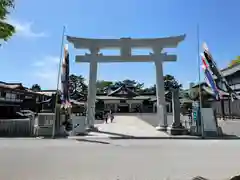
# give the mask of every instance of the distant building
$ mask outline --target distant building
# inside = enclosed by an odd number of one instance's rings
[[[38,92],[33,91],[25,87],[20,83],[12,83],[0,82],[0,111],[2,116],[9,116],[13,113],[28,109],[38,113],[44,109],[53,111],[55,103],[56,90],[42,90]],[[96,100],[96,111],[109,110],[120,113],[147,112],[145,113],[157,112],[156,102],[157,100],[155,92],[141,93],[135,91],[134,87],[123,85],[116,88],[111,87],[100,93],[97,93]],[[165,92],[166,108],[167,112],[172,112],[171,92]],[[79,107],[76,110],[77,112],[80,106],[86,106],[86,99],[82,98],[80,99],[71,99],[72,104],[77,107]]]
[[[192,82],[190,83],[189,84],[189,88],[191,88],[196,84]]]
[[[195,85],[190,89],[188,91],[191,97],[198,98],[199,94],[199,85],[201,86],[202,92],[202,96],[204,96],[204,102],[205,104],[205,101],[207,106],[211,106],[216,112],[219,116],[228,115],[240,117],[240,100],[237,100],[232,102],[229,97],[227,93],[223,92],[221,93],[226,95],[222,96],[224,97],[224,101],[221,102],[216,100],[215,99],[212,95],[213,94],[211,89],[207,84],[206,82],[204,82]],[[221,70],[222,75],[224,76],[233,90],[238,94],[240,99],[240,64],[235,64],[235,65],[225,68]],[[215,83],[219,83],[218,81]]]
[[[225,77],[228,82],[230,86],[236,93],[240,95],[240,64],[237,64],[230,67],[225,68],[221,70],[222,75]],[[206,82],[201,82],[200,84],[203,90],[210,94],[211,94],[211,89],[207,84]],[[192,86],[192,88],[196,88],[199,87],[199,84],[195,84],[197,85]],[[221,87],[219,81],[215,82]],[[215,77],[214,77],[215,79],[217,78]]]
[[[155,92],[149,93],[142,93],[136,92],[135,93],[134,88],[125,86],[126,85],[123,85],[119,87],[114,89],[110,88],[105,91],[104,93],[98,94],[97,95],[96,100],[97,98],[97,102],[96,107],[101,107],[97,104],[102,104],[102,109],[109,110],[120,113],[135,112],[156,112],[156,101],[157,101],[156,97]],[[168,112],[172,112],[171,104],[171,100],[168,98],[166,98],[166,107]],[[167,91],[166,96],[168,93]]]
[[[97,93],[96,100],[96,111],[112,110],[112,111],[120,113],[142,112],[156,112],[156,101],[157,101],[156,97],[155,92],[143,93],[135,92],[134,88],[130,86],[128,86],[122,85],[122,86],[115,88],[117,87],[111,87],[107,88],[100,93]],[[80,96],[81,97],[79,100],[78,98],[74,100],[72,98],[71,101],[72,103],[79,106],[79,102],[82,106],[87,106],[86,100],[87,99]],[[169,99],[169,92],[166,92],[166,106],[167,112],[172,112],[171,101],[171,96]],[[48,95],[50,96],[51,94],[57,92],[53,90],[45,90],[47,91],[36,92],[40,94]],[[74,97],[78,97],[77,95]],[[77,99],[78,103],[76,101]]]
[[[15,113],[21,111],[19,110],[27,109],[31,110],[36,111],[37,107],[38,100],[39,100],[45,97],[42,95],[32,91],[29,89],[25,87],[20,83],[9,83],[0,81],[0,118],[8,118],[13,117],[17,114]]]
[[[227,80],[232,89],[238,93],[239,95],[240,93],[240,64],[235,64],[235,65],[222,69],[221,71],[223,75]]]

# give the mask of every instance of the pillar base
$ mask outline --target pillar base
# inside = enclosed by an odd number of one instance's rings
[[[167,126],[161,125],[159,126],[157,126],[156,129],[158,131],[162,131],[166,132],[167,131],[167,127],[169,126],[165,125]]]
[[[176,125],[174,122],[170,128],[168,128],[168,132],[172,135],[187,135],[188,134],[188,130],[183,126],[182,126],[181,122],[179,125]]]
[[[86,129],[87,132],[93,131],[96,132],[98,131],[98,128],[92,125],[87,128]]]
[[[189,134],[187,129],[183,128],[171,127],[168,129],[168,132],[172,135],[188,135]]]

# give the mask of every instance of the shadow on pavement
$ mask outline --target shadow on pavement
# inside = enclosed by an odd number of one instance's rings
[[[96,125],[100,124],[104,124],[106,122],[103,120],[96,119],[94,124]]]
[[[175,140],[177,139],[182,140],[240,140],[240,138],[238,137],[226,136],[228,137],[206,137],[204,138],[196,136],[176,136],[160,137],[143,137],[140,136],[136,137],[109,137],[109,139],[117,140],[126,139],[137,139],[141,140],[139,139],[145,140],[149,139],[149,140],[153,139],[166,140],[170,139]]]
[[[94,131],[92,132],[97,132],[98,133],[111,135],[118,136],[120,138],[134,138],[134,136],[123,134],[110,132],[104,131],[97,130],[99,131]]]
[[[192,139],[201,140],[212,140],[216,139],[221,140],[240,140],[240,137],[239,137],[235,135],[229,135],[225,134],[221,136],[217,137],[207,137],[203,138],[200,136],[193,136],[187,135],[189,136],[184,135],[180,136],[169,135],[164,137],[165,136],[134,136],[123,134],[110,132],[104,131],[94,131],[102,134],[113,135],[106,138],[118,140],[125,139],[179,139],[194,140]]]
[[[109,145],[111,143],[108,142],[96,140],[92,140],[82,139],[76,139],[76,141],[85,142],[96,143]]]

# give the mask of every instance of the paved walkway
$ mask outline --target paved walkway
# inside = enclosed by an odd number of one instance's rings
[[[165,132],[157,131],[155,128],[158,123],[156,117],[151,114],[150,115],[142,114],[126,114],[124,115],[115,115],[115,117],[113,123],[110,123],[110,121],[106,124],[105,122],[101,121],[96,121],[97,124],[94,126],[98,127],[99,132],[91,132],[86,136],[76,136],[68,137],[71,139],[86,139],[90,138],[91,139],[100,138],[121,139],[199,139],[199,137],[187,136],[172,136],[169,134]],[[169,117],[172,123],[171,117],[173,116]]]
[[[154,114],[143,114],[138,113],[134,114],[119,114],[115,115],[115,119],[114,119],[113,123],[107,123],[107,124],[102,121],[97,120],[95,126],[99,128],[99,132],[90,132],[88,136],[80,137],[82,136],[68,137],[73,139],[86,138],[100,138],[123,139],[199,139],[200,137],[193,136],[187,135],[173,136],[165,132],[160,132],[155,129],[159,122],[158,117]],[[219,122],[219,124],[223,129],[223,133],[230,135],[236,135],[231,137],[230,136],[226,136],[227,139],[236,138],[240,135],[239,133],[239,128],[240,122],[232,123],[234,122]],[[168,126],[170,127],[173,121],[173,116],[168,114],[167,118],[168,122]],[[189,117],[181,117],[182,123]]]
[[[168,136],[166,133],[157,131],[154,127],[136,116],[122,115],[117,115],[114,120],[113,123],[105,123],[96,125],[100,131],[99,134],[103,134],[113,136],[120,136],[127,137],[125,136],[144,137],[166,137]]]

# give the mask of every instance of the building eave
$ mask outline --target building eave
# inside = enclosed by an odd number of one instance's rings
[[[151,96],[138,96],[130,98],[126,97],[122,97],[110,96],[97,96],[96,99],[99,100],[150,100],[151,98]]]

